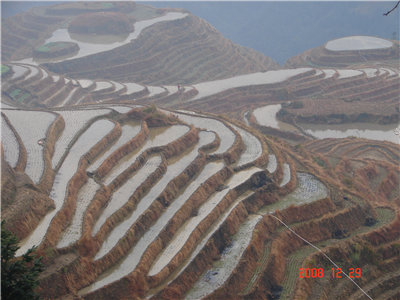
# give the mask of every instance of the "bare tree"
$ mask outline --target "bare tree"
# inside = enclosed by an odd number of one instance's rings
[[[382,15],[387,16],[399,6],[400,2],[400,0],[399,0],[393,8],[387,12]]]

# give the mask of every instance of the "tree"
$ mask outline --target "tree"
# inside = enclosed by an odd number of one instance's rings
[[[15,235],[4,228],[4,220],[1,223],[1,298],[5,300],[10,299],[40,299],[34,290],[38,285],[38,275],[43,270],[43,266],[41,262],[41,258],[36,257],[35,253],[35,247],[31,248],[21,257],[16,258],[15,254],[18,249],[18,241]]]
[[[400,2],[400,1],[397,1],[396,5],[390,10],[382,15],[387,16],[399,6]]]

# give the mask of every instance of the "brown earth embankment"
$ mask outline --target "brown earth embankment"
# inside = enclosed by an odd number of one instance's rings
[[[70,223],[75,212],[77,195],[80,189],[87,181],[86,169],[91,162],[111,143],[115,141],[121,134],[121,127],[119,123],[116,123],[113,129],[86,153],[81,158],[76,172],[69,181],[67,188],[65,200],[63,206],[53,219],[51,222],[42,244],[40,245],[40,249],[44,249],[53,246],[55,246],[63,231]]]
[[[55,172],[52,167],[52,157],[54,152],[54,148],[58,138],[61,136],[63,129],[64,131],[65,124],[64,120],[62,116],[58,115],[54,122],[50,126],[47,132],[46,137],[45,146],[43,152],[44,166],[44,170],[38,186],[41,190],[47,193],[50,193],[53,183],[55,175]]]
[[[143,145],[149,134],[149,130],[146,122],[142,121],[141,125],[141,129],[139,133],[127,143],[120,147],[111,154],[98,168],[95,173],[96,177],[100,179],[104,177],[113,167],[117,165],[122,158],[136,149]]]
[[[2,184],[1,188],[2,204],[2,220],[5,220],[5,228],[9,230],[15,234],[20,241],[29,235],[34,230],[41,220],[50,210],[54,208],[54,201],[39,189],[26,174],[19,172],[13,170],[2,157],[1,170],[1,180]]]

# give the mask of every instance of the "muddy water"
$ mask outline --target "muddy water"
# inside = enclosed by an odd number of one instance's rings
[[[149,274],[151,276],[157,274],[165,267],[184,245],[192,232],[198,226],[202,220],[206,218],[212,210],[213,210],[229,191],[248,179],[256,172],[260,171],[260,169],[254,167],[234,174],[228,181],[227,184],[227,188],[214,194],[206,202],[202,204],[198,210],[198,214],[185,222],[173,239],[157,259],[150,269]]]
[[[64,162],[58,171],[51,191],[50,196],[54,201],[56,208],[46,215],[28,238],[27,238],[20,243],[21,248],[17,251],[17,256],[22,254],[34,245],[39,245],[44,237],[52,219],[61,208],[63,204],[69,181],[76,171],[81,157],[102,138],[112,130],[114,126],[113,122],[106,120],[99,120],[94,123],[81,135],[77,141],[71,148]]]
[[[258,212],[261,214],[273,213],[277,209],[281,210],[286,208],[292,205],[296,205],[296,206],[322,199],[328,196],[328,190],[325,185],[312,175],[307,173],[301,173],[297,172],[297,186],[295,190],[276,203],[264,207]]]
[[[221,256],[220,260],[216,261],[213,265],[193,286],[193,287],[186,296],[185,299],[200,299],[210,294],[225,283],[239,262],[252,237],[252,233],[259,220],[263,217],[259,215],[250,215],[246,221],[240,225],[238,232],[233,236],[231,244],[225,248]]]
[[[388,141],[399,144],[400,142],[400,135],[395,135],[396,128],[399,128],[399,124],[382,125],[371,123],[360,123],[338,124],[327,125],[321,124],[307,124],[301,123],[300,126],[309,134],[319,139],[328,138],[344,138],[352,136],[374,140]],[[279,121],[276,117],[277,112],[281,109],[281,104],[274,104],[258,108],[253,111],[253,113],[257,121],[261,125],[266,126],[286,131],[298,131],[296,128],[289,124]]]

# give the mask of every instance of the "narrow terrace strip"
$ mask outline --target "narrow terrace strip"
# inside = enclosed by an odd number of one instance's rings
[[[63,117],[65,124],[64,130],[55,145],[55,149],[52,160],[52,164],[53,168],[56,168],[60,161],[63,155],[67,150],[70,145],[70,143],[79,130],[91,119],[95,117],[109,113],[111,111],[108,109],[101,109],[97,110],[76,110],[58,111],[57,113]]]
[[[269,158],[267,168],[266,168],[270,173],[274,173],[276,170],[278,165],[277,162],[276,156],[273,154],[269,154]]]
[[[254,73],[236,76],[230,78],[212,81],[195,84],[194,87],[199,91],[198,95],[189,101],[194,101],[199,99],[219,93],[232,88],[255,85],[272,84],[282,82],[292,77],[306,72],[311,70],[311,68],[299,68],[295,69],[290,69],[261,72]]]
[[[257,137],[245,130],[239,127],[232,124],[231,125],[240,135],[246,147],[244,151],[241,155],[239,161],[237,162],[237,166],[241,167],[239,166],[245,165],[254,161],[261,156],[262,152],[262,147],[261,143]]]
[[[30,248],[35,245],[39,245],[42,241],[46,233],[51,221],[58,211],[62,208],[67,189],[68,183],[77,170],[79,162],[82,156],[87,152],[108,133],[113,129],[114,125],[111,121],[105,120],[99,120],[94,123],[82,134],[74,145],[70,150],[63,164],[56,175],[50,196],[54,201],[56,208],[45,216],[29,237],[24,240],[20,243],[21,247],[17,252],[17,256],[25,253]]]
[[[65,231],[56,248],[61,248],[69,246],[79,240],[81,236],[82,230],[83,217],[86,210],[95,195],[96,191],[101,187],[92,179],[88,177],[88,181],[80,190],[77,197],[77,201],[75,213],[72,219],[71,224]]]
[[[139,92],[146,88],[145,87],[139,84],[135,83],[123,83],[127,88],[127,89],[124,95],[129,95],[138,92]]]
[[[37,142],[46,138],[47,130],[56,117],[55,114],[46,112],[36,111],[5,110],[4,113],[10,121],[13,127],[14,127],[24,143],[27,153],[27,163],[25,173],[31,178],[34,183],[39,183],[44,168],[43,153],[43,145],[41,145]]]
[[[296,131],[297,129],[291,125],[287,123],[279,121],[276,117],[277,114],[283,106],[280,104],[271,104],[273,105],[268,105],[261,107],[258,108],[253,111],[253,114],[256,119],[257,123],[263,126],[270,127],[277,129],[289,131]]]
[[[128,112],[133,109],[133,107],[123,106],[110,106],[110,108],[116,111],[121,114],[127,113]]]
[[[254,167],[249,169],[241,171],[233,175],[227,182],[227,188],[216,193],[200,206],[197,216],[192,217],[184,223],[178,233],[174,237],[173,239],[156,260],[150,269],[149,274],[151,276],[158,274],[170,262],[185,244],[192,232],[200,223],[204,219],[208,216],[229,191],[250,178],[252,175],[261,169]]]
[[[323,69],[323,71],[325,74],[324,80],[325,79],[331,78],[337,73],[336,70],[332,69]]]
[[[300,172],[295,175],[297,175],[297,186],[294,191],[289,194],[279,201],[261,208],[262,209],[258,212],[263,215],[269,213],[273,213],[276,209],[282,210],[292,205],[301,205],[319,200],[324,198],[328,196],[328,190],[326,186],[314,176],[310,174],[306,173],[300,173]]]
[[[82,79],[77,81],[79,82],[79,83],[81,87],[85,89],[86,88],[88,88],[93,85],[94,82],[91,80],[86,79]]]
[[[28,76],[26,76],[24,80],[27,80],[33,77],[38,74],[40,70],[39,69],[38,67],[34,66],[26,65],[27,68],[29,68],[31,72],[30,72]]]
[[[243,254],[251,240],[253,231],[258,222],[262,217],[258,215],[250,215],[246,221],[240,225],[238,232],[232,237],[232,241],[230,245],[224,249],[220,259],[213,264],[212,268],[207,271],[193,286],[193,287],[186,296],[185,299],[200,299],[210,294],[224,284],[238,264]]]
[[[4,119],[1,116],[1,142],[4,150],[4,154],[5,160],[9,163],[12,168],[15,168],[17,164],[19,157],[19,145],[14,133]]]
[[[177,113],[173,113],[176,115],[183,121],[189,124],[191,124],[198,128],[200,128],[212,131],[217,132],[221,140],[219,148],[213,154],[220,154],[226,152],[233,144],[236,138],[234,133],[226,126],[220,121],[210,118],[200,117],[196,117],[196,116]]]
[[[128,167],[135,162],[138,157],[147,149],[149,149],[153,147],[157,147],[165,145],[179,138],[189,131],[189,127],[182,125],[174,125],[167,128],[167,129],[163,128],[151,129],[150,131],[150,135],[146,143],[142,147],[139,151],[135,151],[131,154],[122,159],[108,174],[104,180],[104,184],[108,185],[120,174]]]
[[[344,79],[361,75],[364,74],[361,71],[348,69],[337,69],[337,71],[339,75],[337,79]]]
[[[107,253],[117,244],[118,240],[124,236],[127,231],[134,223],[139,217],[153,202],[163,191],[167,187],[168,183],[181,173],[185,168],[189,166],[191,162],[195,159],[198,154],[197,147],[195,147],[192,151],[180,158],[178,161],[168,165],[166,173],[164,175],[141,200],[138,204],[136,209],[131,216],[116,226],[103,243],[101,248],[95,257],[95,261],[96,260],[102,257]]]
[[[284,187],[286,184],[290,182],[291,174],[291,172],[289,164],[285,163],[283,165],[283,176],[282,180],[280,184],[280,187]]]
[[[112,83],[107,81],[97,81],[95,86],[95,90],[94,88],[93,92],[95,91],[99,91],[112,87]]]
[[[196,257],[205,246],[206,244],[213,235],[221,226],[230,214],[237,206],[241,202],[245,199],[254,193],[249,191],[244,193],[234,201],[230,207],[223,213],[216,223],[211,226],[205,237],[200,240],[188,259],[179,267],[179,272],[175,273],[167,279],[168,281],[164,284],[158,287],[154,290],[145,298],[149,299],[153,296],[159,291],[163,288],[168,285],[180,275],[186,268]]]
[[[79,88],[80,87],[74,87],[70,92],[66,98],[65,96],[65,99],[58,105],[56,106],[59,107],[63,107],[67,105],[68,103],[72,98],[75,93]]]
[[[148,93],[147,97],[152,97],[160,94],[166,91],[166,89],[162,87],[154,86],[147,86],[147,87],[149,91],[149,95]]]
[[[28,72],[28,68],[27,68],[23,66],[18,65],[14,65],[13,64],[12,69],[14,72],[14,73],[10,79],[12,79],[13,80],[22,78],[24,75],[24,74]]]
[[[114,192],[108,204],[93,227],[92,235],[94,236],[99,231],[101,227],[107,220],[110,216],[124,205],[129,199],[129,198],[136,190],[160,165],[162,160],[159,155],[154,157],[150,158],[138,172],[123,184],[118,190]]]
[[[96,170],[108,157],[110,155],[116,150],[123,145],[133,138],[139,133],[141,129],[141,125],[139,124],[133,124],[129,123],[122,126],[122,131],[121,135],[117,141],[106,151],[89,166],[88,171],[92,172]]]
[[[98,289],[131,273],[136,267],[145,251],[175,214],[197,189],[202,184],[210,177],[224,167],[223,162],[213,162],[206,165],[199,175],[195,178],[178,198],[174,200],[164,213],[160,217],[157,221],[145,234],[131,250],[125,258],[119,263],[108,271],[103,275],[99,277],[97,281],[83,291],[84,294]],[[193,151],[193,155],[201,147],[211,142],[214,138],[214,134],[204,132],[200,132],[200,141]]]

